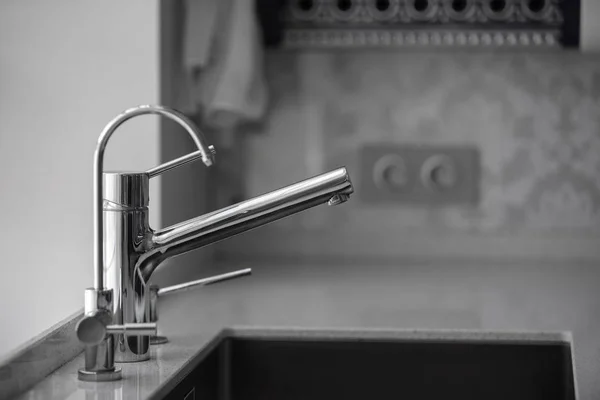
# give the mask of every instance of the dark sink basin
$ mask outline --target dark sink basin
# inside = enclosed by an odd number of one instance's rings
[[[345,400],[386,399],[534,400],[575,399],[575,392],[570,345],[566,342],[532,341],[448,340],[336,338],[302,337],[251,336],[237,337],[230,335],[220,339],[214,347],[202,357],[197,366],[166,398],[182,398],[193,393],[196,399],[235,400],[272,399],[287,400],[296,399],[319,400],[341,399]]]

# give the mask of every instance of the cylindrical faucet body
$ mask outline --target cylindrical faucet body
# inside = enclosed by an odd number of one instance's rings
[[[145,323],[150,321],[150,310],[149,287],[145,281],[135,276],[140,257],[152,247],[152,231],[149,226],[148,205],[149,177],[147,173],[104,173],[103,236],[104,281],[107,288],[114,292],[113,313],[113,324]],[[115,334],[115,362],[135,362],[149,359],[149,336],[142,336]]]

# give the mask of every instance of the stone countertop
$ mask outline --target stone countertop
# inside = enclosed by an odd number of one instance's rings
[[[69,362],[20,397],[26,399],[151,398],[158,388],[176,384],[174,380],[191,370],[198,355],[217,341],[226,327],[247,326],[263,336],[275,331],[268,327],[278,327],[279,331],[322,335],[327,334],[406,338],[443,338],[565,341],[572,337],[574,344],[574,358],[579,400],[597,399],[600,392],[600,363],[598,355],[600,350],[600,298],[597,288],[600,277],[600,269],[595,266],[426,266],[347,266],[317,264],[301,266],[253,266],[253,276],[167,296],[159,300],[159,334],[169,336],[170,343],[152,347],[152,360],[133,364],[121,364],[124,378],[119,382],[91,383],[78,381],[76,371],[84,363],[82,354]],[[220,266],[217,272],[229,271],[247,266]],[[567,335],[543,332],[572,332]]]
[[[216,346],[223,337],[236,337],[287,338],[299,340],[313,339],[326,340],[385,340],[456,341],[518,343],[571,343],[571,336],[567,333],[531,332],[497,332],[454,330],[420,330],[341,328],[336,329],[293,327],[280,328],[242,327],[232,327],[217,331],[203,330],[196,335],[177,338],[166,344],[152,347],[151,360],[139,363],[121,364],[123,376],[121,381],[96,383],[82,382],[77,379],[77,371],[83,363],[83,354],[76,357],[25,394],[20,399],[112,399],[160,399],[170,392],[185,376],[193,370],[206,354]]]
[[[216,331],[212,333],[201,333],[186,340],[178,339],[164,345],[151,347],[151,360],[138,363],[124,363],[119,365],[122,369],[122,379],[114,382],[83,382],[78,380],[76,371],[83,366],[84,360],[83,353],[53,373],[17,399],[83,399],[87,400],[99,398],[106,399],[148,399],[159,388],[171,382],[175,385],[176,379],[181,373],[182,377],[189,372],[186,368],[192,359],[208,349],[207,345],[219,339],[220,333]]]

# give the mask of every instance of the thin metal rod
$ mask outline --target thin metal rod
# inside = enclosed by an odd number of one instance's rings
[[[154,321],[149,323],[128,323],[121,325],[106,325],[106,332],[110,334],[126,334],[135,336],[136,335],[155,335],[157,332],[157,325]]]
[[[196,160],[202,157],[203,152],[199,150],[194,152],[173,160],[160,165],[146,171],[150,178],[161,174],[171,169],[178,167]]]
[[[94,155],[93,180],[93,211],[94,217],[93,221],[94,235],[94,289],[101,290],[104,288],[103,267],[103,178],[102,180],[104,152],[109,139],[116,129],[126,121],[137,116],[148,114],[157,114],[168,118],[178,123],[185,128],[200,151],[202,159],[205,165],[209,166],[213,164],[214,160],[214,154],[210,149],[201,131],[183,114],[175,110],[161,106],[144,105],[126,110],[109,122],[99,136],[98,143]]]
[[[211,277],[188,282],[159,289],[158,292],[158,296],[184,290],[192,287],[199,286],[205,286],[216,283],[221,282],[243,276],[247,275],[251,275],[251,268],[249,268],[240,270],[219,275]]]

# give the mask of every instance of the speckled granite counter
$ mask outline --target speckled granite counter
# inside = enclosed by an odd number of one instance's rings
[[[600,269],[593,265],[569,266],[417,266],[342,266],[338,265],[274,266],[253,266],[253,276],[163,298],[159,306],[159,331],[171,339],[168,344],[153,348],[152,360],[137,364],[123,364],[123,381],[111,383],[86,383],[77,381],[76,371],[83,364],[81,355],[58,370],[21,397],[22,399],[55,398],[149,398],[156,389],[167,382],[226,327],[242,325],[246,326],[350,329],[381,328],[396,334],[447,334],[436,330],[469,330],[471,335],[482,335],[477,331],[517,332],[521,331],[554,332],[572,332],[579,399],[590,400],[600,397],[600,336]],[[219,266],[218,273],[247,266]],[[526,334],[523,338],[540,339],[536,334]],[[565,336],[555,335],[552,340],[564,340]]]
[[[152,359],[146,362],[130,364],[120,364],[123,371],[123,379],[115,382],[92,383],[77,381],[77,370],[83,362],[83,355],[79,356],[61,368],[20,398],[25,399],[87,399],[93,398],[112,399],[158,399],[169,393],[181,379],[191,371],[202,358],[208,352],[224,337],[236,337],[289,338],[299,340],[317,338],[321,340],[386,340],[445,341],[493,342],[510,343],[571,343],[571,334],[563,333],[525,332],[497,332],[446,330],[429,331],[425,330],[360,329],[352,328],[328,329],[308,329],[303,327],[291,328],[234,327],[210,334],[208,331],[198,335],[185,338],[178,338],[167,344],[153,348]]]
[[[147,399],[160,387],[164,385],[174,378],[178,372],[185,371],[186,364],[208,344],[213,340],[218,338],[219,331],[211,333],[205,333],[183,340],[179,339],[165,345],[153,347],[151,351],[152,356],[151,360],[140,363],[118,364],[122,369],[122,379],[118,381],[97,383],[79,381],[77,377],[77,371],[83,364],[83,353],[63,366],[18,399],[94,399],[98,398],[107,399]]]

